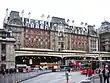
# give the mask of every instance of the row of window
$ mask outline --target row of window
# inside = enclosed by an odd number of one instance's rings
[[[48,41],[46,41],[44,42],[41,39],[38,40],[37,38],[35,42],[32,38],[30,41],[28,39],[25,39],[25,45],[27,47],[31,46],[31,47],[42,47],[43,46],[47,48],[46,46],[48,46]],[[36,43],[35,43],[36,42]]]
[[[30,35],[25,35],[26,40],[28,38],[31,40],[32,39],[36,40],[34,39],[43,39],[48,40],[49,37],[48,36],[44,36],[36,35],[37,36],[32,35],[28,36]]]
[[[26,29],[26,33],[34,34],[32,33],[36,34],[35,33],[39,35],[44,35],[42,34],[47,35],[48,35],[48,32],[44,31],[31,30]]]
[[[96,44],[92,44],[94,45],[91,45],[91,48],[96,48]]]

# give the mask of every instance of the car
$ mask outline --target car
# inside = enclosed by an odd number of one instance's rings
[[[87,69],[86,68],[84,69],[80,69],[80,74],[87,74]]]
[[[65,65],[61,65],[60,67],[60,71],[66,71],[66,70],[70,69],[70,67]]]

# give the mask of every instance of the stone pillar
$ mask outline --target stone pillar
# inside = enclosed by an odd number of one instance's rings
[[[72,35],[70,35],[70,49],[68,50],[72,50]]]
[[[6,67],[7,69],[14,68],[15,68],[15,58],[14,45],[11,43],[7,43],[6,46]]]
[[[98,51],[98,38],[96,38],[96,51]]]

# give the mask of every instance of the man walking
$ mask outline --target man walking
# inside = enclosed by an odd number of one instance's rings
[[[67,71],[65,72],[66,78],[67,83],[68,83],[69,79],[69,72]]]
[[[102,72],[104,79],[104,83],[106,82],[107,79],[107,83],[109,83],[109,80],[110,72],[108,68],[108,65],[106,65]]]
[[[98,70],[99,77],[100,79],[100,83],[102,83],[102,71],[100,67]]]

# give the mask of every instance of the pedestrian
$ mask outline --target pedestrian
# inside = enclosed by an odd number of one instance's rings
[[[86,74],[85,74],[87,78],[88,74],[88,67],[86,70]]]
[[[99,67],[98,72],[100,80],[100,83],[102,83],[102,69],[100,68]]]
[[[70,68],[69,68],[67,70],[70,74]]]
[[[108,68],[108,65],[106,65],[103,70],[102,72],[104,79],[104,83],[106,82],[107,79],[107,83],[109,83],[109,80],[110,72]]]
[[[87,74],[89,78],[91,75],[92,77],[93,71],[89,66]]]
[[[3,69],[5,68],[1,69],[2,75],[5,75],[5,69]]]
[[[67,71],[65,72],[66,78],[67,83],[68,83],[69,79],[69,72]]]

